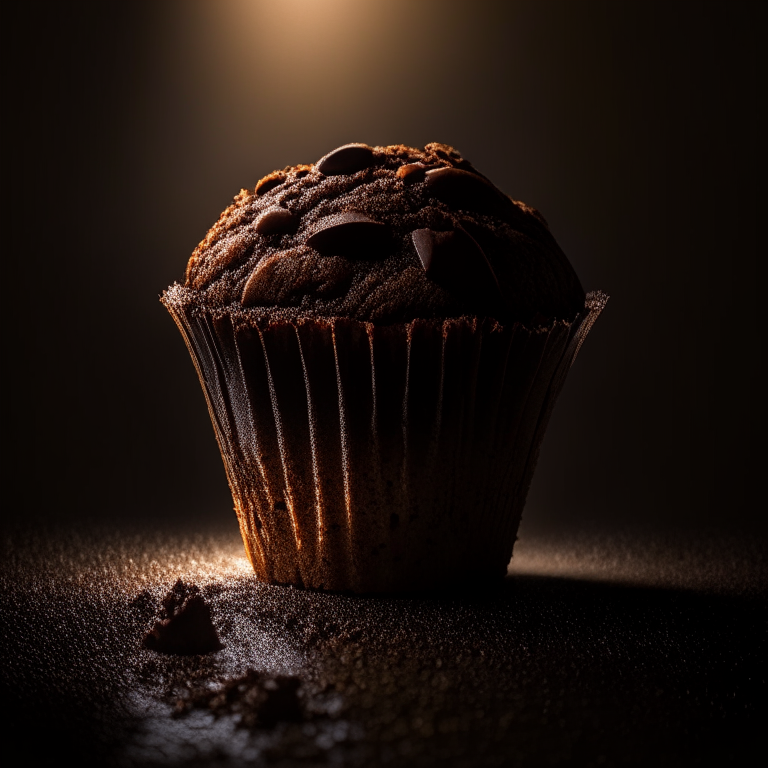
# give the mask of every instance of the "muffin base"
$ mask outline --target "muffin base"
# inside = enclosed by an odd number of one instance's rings
[[[348,319],[297,318],[286,320],[237,307],[211,308],[202,305],[195,292],[175,285],[161,298],[183,334],[201,381],[223,458],[245,548],[259,580],[325,590],[359,592],[404,592],[504,576],[547,423],[570,366],[608,297],[598,291],[588,295],[584,311],[571,323],[557,321],[550,328],[530,330],[519,324],[504,327],[490,319],[415,320],[407,324],[379,326]]]

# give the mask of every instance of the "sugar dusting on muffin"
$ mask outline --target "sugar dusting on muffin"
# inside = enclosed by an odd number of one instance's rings
[[[202,293],[207,306],[265,307],[289,317],[342,317],[384,325],[439,317],[490,316],[500,321],[533,325],[572,319],[584,308],[584,293],[576,274],[552,236],[543,218],[533,209],[506,196],[448,145],[433,143],[420,150],[398,145],[379,147],[351,143],[329,153],[312,166],[300,165],[273,172],[261,179],[253,191],[242,190],[194,252],[187,265],[186,286]]]

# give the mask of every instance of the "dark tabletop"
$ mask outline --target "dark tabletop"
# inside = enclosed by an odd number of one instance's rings
[[[755,765],[766,720],[766,573],[763,540],[700,536],[698,540],[621,535],[521,536],[507,579],[491,589],[404,597],[360,597],[314,593],[255,582],[235,529],[185,535],[161,530],[16,533],[7,538],[0,575],[4,752],[12,765],[59,765],[74,756],[80,764],[192,766],[259,765],[655,765]],[[142,639],[160,615],[162,599],[178,580],[200,588],[224,648],[208,655],[174,656],[143,648]],[[265,710],[262,703],[270,697],[287,705]]]

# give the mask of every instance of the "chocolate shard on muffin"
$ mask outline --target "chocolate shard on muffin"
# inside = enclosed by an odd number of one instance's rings
[[[296,216],[287,209],[282,207],[277,206],[268,209],[259,215],[254,222],[254,231],[260,235],[290,234],[295,231],[298,224],[298,220]]]
[[[364,592],[428,588],[449,580],[498,576],[505,572],[546,423],[569,366],[607,297],[597,293],[586,296],[575,272],[537,211],[504,195],[452,147],[434,142],[421,150],[399,145],[381,147],[349,143],[327,154],[315,164],[277,170],[237,196],[189,259],[185,284],[172,286],[162,298],[184,335],[199,373],[223,456],[247,552],[260,579],[315,588]]]
[[[317,170],[325,175],[335,175],[350,174],[367,168],[374,164],[375,160],[374,150],[366,144],[353,143],[339,147],[326,155],[316,163]]]
[[[322,255],[346,254],[352,257],[363,258],[368,255],[381,251],[386,237],[386,225],[362,213],[354,210],[330,215],[319,222],[314,232],[306,238],[306,244]]]
[[[452,294],[462,295],[468,306],[478,312],[493,315],[503,313],[504,299],[494,272],[479,244],[459,225],[457,228],[446,232],[436,232],[427,228],[413,231],[411,235],[413,243],[428,278]]]

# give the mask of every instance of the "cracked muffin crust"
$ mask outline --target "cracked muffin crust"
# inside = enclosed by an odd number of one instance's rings
[[[422,150],[396,145],[384,147],[350,144],[336,149],[313,165],[300,165],[273,172],[260,180],[253,191],[242,190],[195,250],[187,266],[185,287],[198,292],[200,300],[210,307],[237,304],[247,308],[269,308],[282,317],[344,317],[383,326],[418,319],[487,315],[503,323],[520,322],[531,327],[574,318],[584,307],[585,294],[574,271],[538,211],[506,196],[448,145],[430,143]]]

